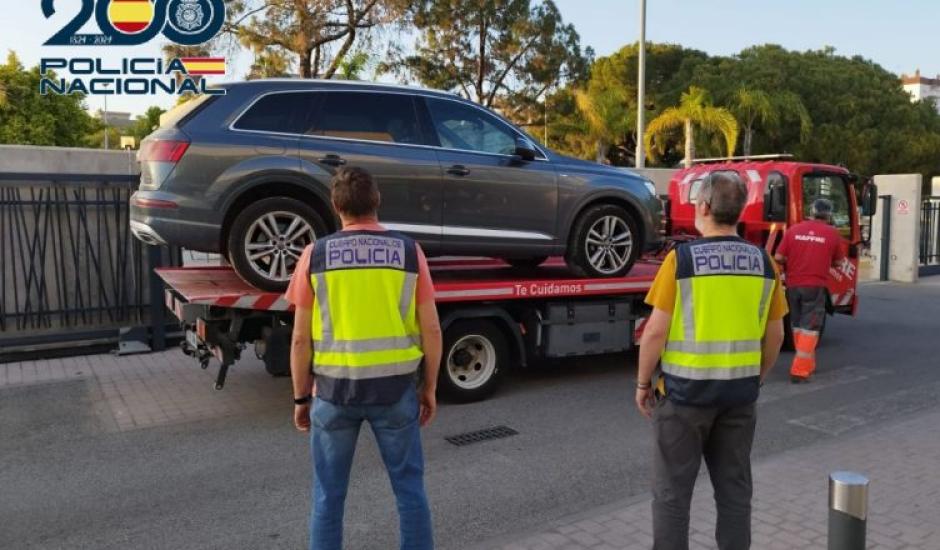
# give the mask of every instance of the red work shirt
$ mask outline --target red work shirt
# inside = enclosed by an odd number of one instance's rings
[[[786,276],[786,285],[791,288],[796,287],[824,287],[828,284],[830,267],[844,257],[841,245],[841,236],[835,228],[821,220],[806,220],[787,229],[782,242],[775,253],[785,258],[784,268]]]

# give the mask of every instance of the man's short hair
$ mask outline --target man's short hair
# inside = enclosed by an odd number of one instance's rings
[[[829,219],[833,211],[833,204],[830,200],[822,198],[818,198],[813,202],[812,209],[812,216],[817,219]]]
[[[335,208],[340,213],[350,217],[362,217],[373,216],[377,213],[380,203],[380,194],[378,188],[369,172],[362,168],[356,167],[345,167],[339,169],[331,180],[331,198]]]
[[[708,175],[703,182],[699,195],[700,199],[710,206],[712,216],[717,224],[728,226],[733,226],[737,224],[746,202],[748,193],[747,187],[737,173],[732,171],[716,171]]]

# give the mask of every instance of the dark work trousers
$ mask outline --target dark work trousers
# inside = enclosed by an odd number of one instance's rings
[[[656,405],[653,415],[653,423],[655,431],[653,509],[654,550],[688,550],[690,509],[693,491],[703,455],[709,471],[717,508],[716,538],[719,550],[741,550],[750,548],[752,483],[750,457],[756,422],[755,404],[729,408],[686,406],[674,403],[667,398]]]
[[[818,332],[822,325],[826,311],[826,287],[795,287],[786,289],[790,318],[790,323],[792,327]]]

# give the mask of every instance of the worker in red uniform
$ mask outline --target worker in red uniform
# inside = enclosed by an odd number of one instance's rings
[[[827,285],[830,267],[837,267],[844,258],[840,234],[831,224],[833,205],[829,200],[820,198],[814,201],[812,208],[812,218],[788,228],[775,256],[776,261],[784,267],[786,287],[794,345],[796,352],[790,369],[791,383],[807,382],[815,369],[815,351],[826,312]]]

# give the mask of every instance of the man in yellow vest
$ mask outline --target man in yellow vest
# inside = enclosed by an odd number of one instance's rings
[[[755,407],[760,385],[777,358],[783,339],[783,320],[788,308],[775,266],[766,251],[738,237],[736,227],[749,193],[737,172],[719,171],[705,177],[695,198],[695,225],[703,238],[679,246],[665,258],[646,300],[654,309],[644,329],[640,350],[635,401],[641,413],[652,418],[655,434],[653,500],[654,549],[659,550],[687,550],[691,499],[701,460],[705,459],[715,493],[718,514],[716,534],[719,550],[737,550],[750,548],[750,517],[752,490],[750,455],[756,422]],[[661,386],[666,396],[655,399],[651,380],[658,361],[662,368]]]
[[[294,424],[299,431],[312,431],[311,443],[314,466],[313,501],[310,528],[311,550],[341,550],[344,505],[355,448],[362,422],[368,421],[374,434],[397,501],[402,549],[425,550],[433,548],[431,519],[423,481],[424,464],[419,429],[432,421],[436,410],[435,392],[442,349],[442,339],[427,261],[419,246],[407,236],[384,229],[377,221],[380,193],[370,174],[359,168],[340,169],[332,180],[332,204],[342,221],[343,230],[316,241],[300,258],[286,295],[295,308],[291,360],[294,394]],[[419,395],[416,389],[416,372],[424,360],[423,384]]]

